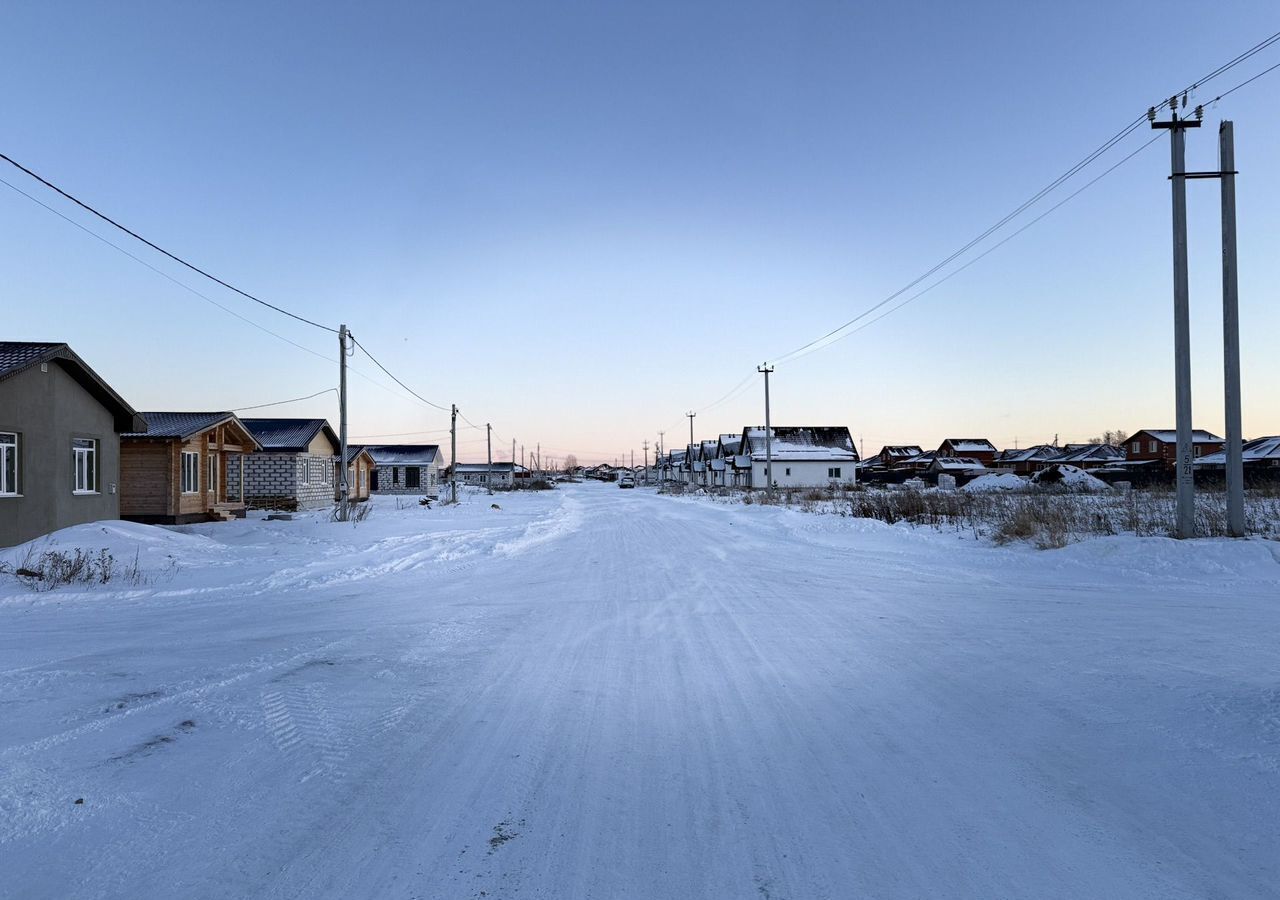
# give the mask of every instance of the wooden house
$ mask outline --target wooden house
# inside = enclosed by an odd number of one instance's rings
[[[370,493],[371,476],[374,466],[373,458],[363,446],[348,445],[347,452],[347,466],[348,498],[352,501],[364,501],[369,499]],[[335,485],[334,500],[340,500],[340,485]]]
[[[1062,451],[1056,447],[1046,444],[1017,449],[1008,449],[997,453],[990,464],[989,468],[1011,471],[1020,475],[1029,475],[1041,470],[1051,461],[1057,462]]]
[[[120,517],[146,523],[180,524],[245,516],[243,467],[238,467],[233,499],[227,491],[231,458],[262,449],[240,418],[229,412],[144,412],[147,431],[121,434],[120,491]]]

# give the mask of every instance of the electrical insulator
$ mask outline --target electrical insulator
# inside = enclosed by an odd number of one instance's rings
[[[1156,118],[1156,110],[1154,106],[1150,106],[1147,112],[1147,116],[1150,122],[1154,123]]]

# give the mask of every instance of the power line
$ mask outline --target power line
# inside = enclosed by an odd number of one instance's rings
[[[784,354],[769,358],[783,363],[835,335],[891,302],[951,263],[1055,190],[1118,143],[1142,126],[1148,115],[1145,111],[1074,165],[988,228],[908,283],[839,326],[819,337]],[[1278,31],[1185,88],[1173,96],[1183,95],[1216,78],[1280,40]],[[1154,107],[1157,112],[1170,104],[1174,98],[1167,98]],[[1232,91],[1244,86],[1246,82],[1232,89]],[[1256,81],[1264,72],[1251,79]]]
[[[315,398],[330,392],[337,393],[337,388],[328,388],[304,397],[296,398],[251,406],[232,407],[232,411],[236,412],[240,412],[298,402]]]
[[[103,213],[5,154],[0,152],[0,158],[57,193],[104,221],[185,267],[254,302],[296,320],[328,332],[337,334],[337,330],[301,316],[257,297],[216,276],[158,245]]]
[[[402,381],[393,374],[376,358],[368,350],[359,340],[352,336],[353,343],[362,350],[371,361],[398,385],[423,403],[438,410],[445,412],[451,412],[450,408],[431,402],[410,388]]]

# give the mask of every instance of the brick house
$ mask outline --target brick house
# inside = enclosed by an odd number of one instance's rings
[[[411,494],[424,495],[433,499],[438,498],[439,486],[439,445],[366,445],[365,449],[373,460],[374,467],[371,474],[370,494]]]
[[[955,458],[960,457],[976,460],[985,466],[994,462],[998,449],[989,441],[985,439],[965,438],[950,438],[943,441],[936,452],[938,458]]]
[[[337,463],[340,441],[325,419],[255,418],[242,421],[263,449],[259,452],[232,458],[228,474],[233,484],[239,485],[240,465],[244,467],[244,492],[243,499],[249,507],[292,511],[324,508],[333,504],[337,482]]]
[[[1177,440],[1176,429],[1143,429],[1133,434],[1126,440],[1125,447],[1128,464],[1160,462],[1166,469],[1173,470],[1176,466]],[[1193,433],[1193,457],[1199,458],[1223,449],[1224,439],[1205,430],[1195,429]]]

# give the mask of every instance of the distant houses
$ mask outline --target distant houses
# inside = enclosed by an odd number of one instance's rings
[[[516,463],[507,461],[488,463],[458,463],[445,469],[445,477],[447,481],[456,472],[458,483],[504,489],[514,487],[517,482],[524,483],[530,475],[530,470]]]

